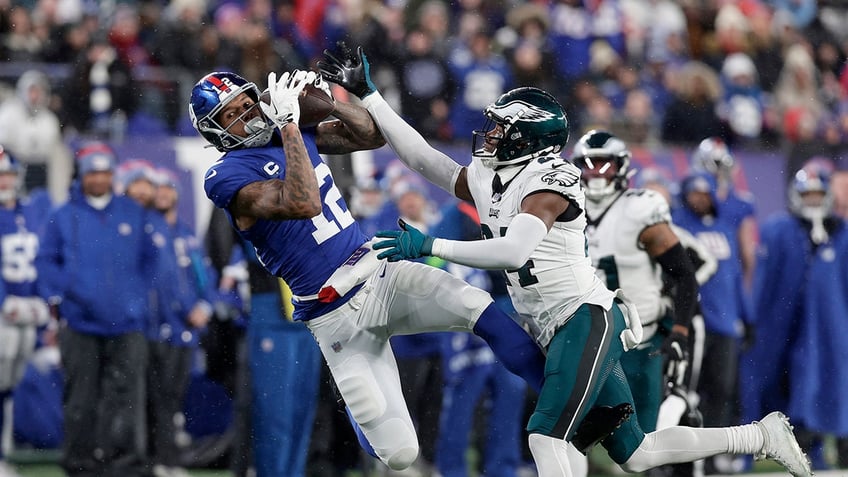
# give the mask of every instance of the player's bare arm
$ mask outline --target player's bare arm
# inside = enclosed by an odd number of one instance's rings
[[[655,258],[666,252],[674,246],[679,243],[678,237],[667,223],[658,223],[645,228],[639,236],[639,241],[650,256]]]
[[[457,178],[454,188],[454,195],[458,198],[469,202],[474,203],[468,184],[467,171],[467,167],[462,167]]]
[[[350,103],[342,102],[337,100],[332,115],[338,119],[321,122],[317,125],[315,139],[318,150],[324,154],[344,154],[359,150],[369,150],[379,148],[385,144],[385,140],[370,114],[364,108]]]
[[[569,201],[561,195],[549,192],[540,192],[527,196],[522,202],[522,213],[527,213],[535,216],[542,220],[549,231],[559,216],[566,212],[570,205]]]

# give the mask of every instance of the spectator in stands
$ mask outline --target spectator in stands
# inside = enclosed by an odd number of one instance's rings
[[[157,336],[150,342],[148,368],[148,452],[154,477],[188,477],[187,472],[182,468],[181,447],[177,438],[184,422],[183,405],[193,358],[193,353],[197,346],[199,333],[204,330],[211,317],[214,288],[207,271],[210,265],[202,246],[191,229],[179,219],[177,206],[181,190],[178,179],[171,169],[159,168],[152,177],[156,189],[152,203],[154,209],[162,214],[167,225],[169,236],[167,242],[173,247],[177,265],[176,282],[159,288],[162,293],[158,298],[158,322],[154,323]]]
[[[153,233],[150,226],[150,213],[128,198],[111,194],[115,155],[106,144],[97,143],[84,146],[77,152],[77,168],[79,180],[72,185],[69,201],[50,214],[36,261],[39,276],[45,278],[39,285],[40,294],[56,305],[61,322],[60,346],[65,373],[64,414],[65,437],[61,465],[69,476],[112,476],[134,477],[148,475],[144,460],[144,438],[146,426],[144,416],[145,388],[144,384],[147,350],[144,332],[148,310],[148,284],[157,282],[158,263],[164,238]]]
[[[581,77],[587,73],[590,65],[590,48],[595,40],[605,40],[620,57],[626,58],[626,49],[624,28],[625,20],[622,12],[617,2],[609,0],[592,1],[580,0],[559,0],[551,3],[550,11],[551,29],[551,40],[554,46],[556,65],[559,76],[568,80],[573,80]]]
[[[471,32],[467,42],[456,47],[449,56],[449,66],[457,86],[455,98],[451,106],[450,119],[452,126],[454,140],[470,142],[473,130],[480,126],[480,111],[493,101],[500,95],[511,88],[513,83],[512,73],[503,55],[493,51],[490,33],[482,29]],[[472,19],[477,17],[472,13],[466,13],[465,18]]]
[[[396,73],[401,91],[408,92],[400,96],[400,108],[403,114],[426,138],[445,141],[451,138],[451,127],[449,121],[449,114],[455,88],[453,76],[447,66],[445,58],[440,56],[435,49],[434,40],[428,32],[419,28],[414,28],[406,34],[403,58],[398,64]]]
[[[695,145],[706,136],[714,136],[725,137],[725,128],[716,112],[717,102],[721,99],[722,91],[718,76],[709,66],[701,62],[693,61],[686,64],[679,73],[673,87],[673,98],[666,111],[662,122],[661,137],[663,141],[680,144]]]
[[[8,24],[7,26],[9,30],[3,36],[0,45],[0,51],[4,62],[12,61],[19,62],[34,62],[38,61],[43,48],[43,42],[36,34],[31,15],[27,8],[23,6],[16,6],[9,11]]]
[[[730,55],[725,58],[720,70],[723,89],[723,95],[719,105],[719,115],[723,121],[727,123],[734,142],[752,142],[760,137],[765,124],[765,114],[766,100],[759,85],[756,67],[753,61],[747,54],[739,52]]]
[[[779,212],[768,218],[762,228],[762,245],[759,250],[754,295],[754,315],[760,325],[753,347],[741,357],[741,381],[743,418],[765,409],[783,409],[795,415],[798,441],[811,458],[813,469],[829,468],[821,449],[825,435],[838,436],[838,467],[848,467],[848,406],[844,398],[847,356],[842,341],[847,331],[844,318],[848,312],[848,297],[844,292],[848,283],[848,227],[833,211],[832,164],[829,158],[811,158],[795,175],[788,188],[788,211]]]
[[[506,14],[507,26],[497,32],[496,38],[503,50],[515,78],[515,83],[524,86],[533,86],[547,91],[556,97],[564,99],[565,89],[555,70],[555,58],[549,38],[550,21],[547,15],[547,10],[542,5],[535,3],[524,3],[513,8]]]
[[[91,43],[75,61],[71,74],[61,91],[63,110],[61,120],[67,134],[69,130],[75,130],[80,133],[91,133],[103,138],[108,137],[113,120],[123,117],[127,118],[133,115],[137,109],[139,98],[136,81],[129,65],[120,59],[104,34],[98,32],[92,39]]]
[[[59,120],[55,113],[50,109],[51,91],[49,80],[46,75],[36,70],[29,70],[18,78],[15,95],[0,104],[0,143],[20,161],[23,192],[28,194],[37,189],[47,189],[53,202],[59,203],[65,201],[72,171],[71,155],[64,143]]]
[[[32,202],[22,197],[19,185],[20,164],[0,145],[0,240],[4,244],[0,253],[1,271],[0,282],[0,432],[10,430],[12,423],[4,419],[8,414],[6,404],[11,401],[13,391],[23,377],[27,364],[34,351],[39,328],[47,324],[50,317],[47,303],[36,294],[38,274],[34,262],[39,243],[39,236],[47,215],[43,202]],[[5,460],[2,447],[0,450],[0,477],[19,477]]]

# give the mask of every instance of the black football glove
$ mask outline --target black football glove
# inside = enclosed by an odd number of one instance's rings
[[[688,358],[689,337],[682,333],[673,331],[665,338],[660,351],[665,357],[666,361],[666,368],[665,375],[668,380],[678,385],[682,385],[688,365],[689,356]]]
[[[346,43],[339,41],[337,45],[339,50],[336,56],[328,50],[324,50],[325,61],[319,61],[317,65],[321,74],[324,78],[341,86],[362,100],[377,90],[370,76],[370,65],[361,47],[358,47],[356,53],[350,50]]]

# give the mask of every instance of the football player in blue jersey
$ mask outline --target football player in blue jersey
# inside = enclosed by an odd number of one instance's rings
[[[694,172],[705,172],[713,176],[716,182],[716,196],[722,215],[736,227],[737,238],[740,250],[740,257],[744,281],[747,291],[749,291],[753,277],[758,237],[758,228],[755,215],[755,209],[752,194],[736,190],[733,184],[733,175],[736,165],[735,161],[727,145],[720,137],[708,137],[700,142],[698,146],[692,154],[691,167]]]
[[[434,148],[390,107],[370,81],[368,60],[361,50],[343,52],[343,61],[328,53],[319,67],[324,76],[358,96],[400,159],[427,179],[461,199],[475,203],[486,240],[464,241],[429,237],[403,222],[400,230],[378,232],[374,248],[391,263],[404,263],[408,260],[432,255],[470,267],[506,270],[514,309],[532,321],[535,338],[546,349],[545,378],[535,411],[527,424],[529,446],[541,477],[571,476],[569,441],[579,443],[573,447],[583,448],[580,424],[591,418],[593,405],[633,407],[633,398],[619,361],[623,352],[640,344],[642,332],[636,309],[619,291],[610,291],[596,274],[587,252],[585,200],[578,168],[558,155],[567,143],[569,129],[564,110],[553,96],[536,88],[518,88],[505,93],[485,109],[486,127],[475,132],[471,163],[466,168]],[[750,425],[720,428],[695,428],[676,426],[645,434],[634,415],[601,441],[614,461],[630,472],[639,472],[664,464],[690,461],[721,453],[752,454],[776,460],[796,477],[812,475],[807,461],[799,447],[786,417],[777,411]]]
[[[419,443],[401,389],[397,367],[388,341],[391,335],[438,331],[472,331],[486,339],[502,362],[538,390],[544,377],[544,358],[540,349],[512,319],[494,306],[490,295],[439,269],[419,263],[380,261],[352,216],[319,153],[343,153],[383,146],[384,140],[365,109],[336,100],[332,119],[301,130],[298,96],[308,83],[330,90],[315,72],[298,71],[268,75],[268,103],[261,101],[258,86],[232,73],[210,73],[193,86],[189,110],[195,128],[225,156],[212,165],[205,176],[205,192],[216,206],[225,210],[238,234],[254,246],[257,257],[270,273],[285,280],[293,292],[294,319],[306,322],[320,348],[352,418],[364,434],[363,445],[392,469],[403,470],[417,460]]]
[[[39,234],[47,215],[47,209],[42,202],[33,202],[17,197],[21,186],[21,169],[17,160],[0,146],[0,261],[2,272],[0,276],[0,430],[4,429],[5,402],[12,397],[12,392],[23,376],[30,357],[35,349],[38,329],[49,321],[48,304],[36,294],[36,282],[38,275],[34,263],[39,243]],[[0,475],[15,475],[4,461],[3,453],[0,448]]]

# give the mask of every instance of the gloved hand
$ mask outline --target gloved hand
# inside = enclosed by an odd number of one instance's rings
[[[328,50],[324,50],[325,61],[319,61],[317,65],[322,76],[328,80],[338,84],[361,99],[376,91],[376,88],[370,77],[370,65],[361,47],[358,47],[355,54],[344,42],[338,42],[340,59]]]
[[[328,82],[324,80],[323,76],[320,74],[316,74],[316,78],[312,85],[326,93],[328,97],[333,98],[333,95]]]
[[[376,242],[372,247],[374,250],[387,249],[379,254],[376,258],[381,259],[387,258],[389,262],[394,262],[406,259],[416,259],[425,256],[431,255],[434,238],[424,234],[401,219],[398,219],[398,225],[403,230],[398,230],[378,231],[374,237],[389,239]]]
[[[280,128],[291,122],[298,123],[300,116],[299,96],[306,84],[315,82],[317,76],[315,72],[309,71],[296,70],[292,73],[286,72],[277,80],[276,72],[271,72],[268,77],[268,89],[270,100],[270,105],[260,101],[260,106],[265,115]]]
[[[665,338],[660,351],[666,358],[666,368],[665,375],[670,381],[682,386],[689,358],[688,356],[689,336],[681,332],[672,330],[669,335]]]

